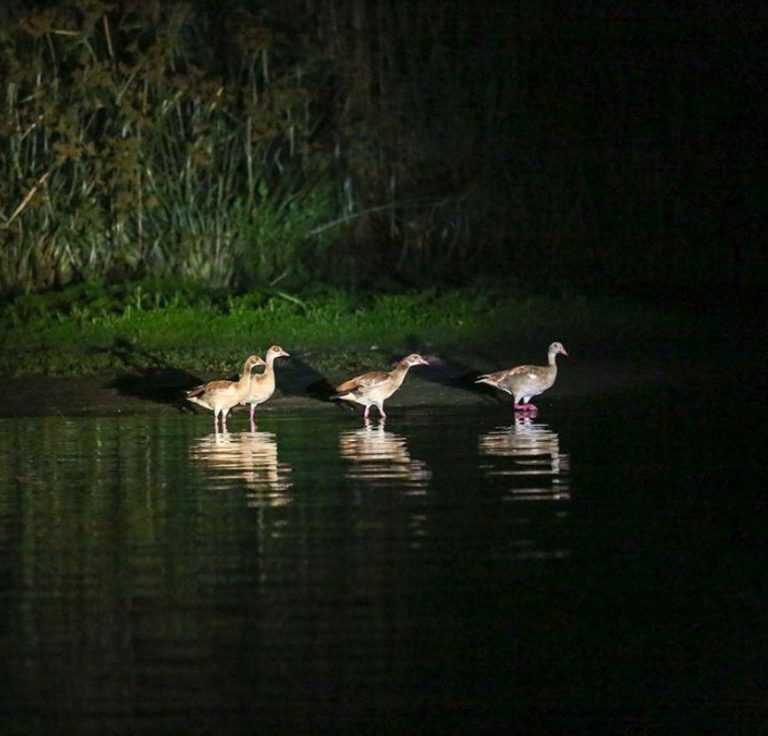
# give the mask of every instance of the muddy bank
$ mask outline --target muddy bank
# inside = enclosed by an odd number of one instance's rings
[[[184,400],[185,389],[219,376],[195,375],[170,368],[149,371],[78,377],[18,377],[5,379],[3,393],[0,397],[0,417],[42,416],[102,416],[161,413],[205,413]],[[559,397],[598,397],[617,392],[658,391],[672,390],[681,380],[680,370],[671,365],[609,358],[587,360],[572,357],[560,361],[558,379],[556,385],[537,400],[542,405],[557,401]],[[439,356],[430,356],[431,366],[412,369],[402,388],[387,402],[387,407],[430,406],[467,406],[510,402],[509,398],[488,387],[474,384],[474,378],[484,371],[506,367],[504,363],[473,365],[471,359],[444,359]],[[328,400],[333,385],[349,377],[349,371],[339,369],[323,375],[301,360],[285,360],[277,370],[278,389],[272,399],[258,410],[264,412],[340,411],[339,403]]]

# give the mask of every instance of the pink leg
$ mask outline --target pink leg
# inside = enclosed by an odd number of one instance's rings
[[[534,404],[530,403],[521,403],[515,405],[515,411],[528,412],[537,412],[537,408]]]
[[[378,406],[380,415],[380,417],[386,419],[387,417],[386,413],[385,413],[383,408],[383,404],[382,404]]]
[[[252,403],[251,405],[250,403],[249,425],[251,433],[256,431],[254,415],[256,405]]]
[[[368,419],[369,415],[370,404],[365,407],[364,416],[365,417],[363,418]]]

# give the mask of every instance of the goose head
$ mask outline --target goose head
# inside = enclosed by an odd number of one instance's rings
[[[290,357],[289,353],[279,346],[273,344],[268,350],[266,355],[266,359],[267,363],[271,363],[278,357]]]
[[[401,362],[404,366],[410,367],[418,365],[429,365],[429,362],[419,354],[414,353],[407,356]]]
[[[245,372],[247,373],[251,371],[258,366],[265,365],[265,361],[260,357],[256,355],[250,355],[245,362]]]

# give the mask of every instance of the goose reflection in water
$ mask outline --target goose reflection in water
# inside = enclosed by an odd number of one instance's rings
[[[388,483],[405,481],[410,490],[423,490],[431,476],[431,472],[425,462],[411,458],[405,438],[396,434],[385,430],[385,421],[382,419],[375,425],[368,419],[362,429],[346,431],[341,434],[339,442],[341,456],[352,462],[346,473],[347,478]]]
[[[292,469],[290,464],[278,461],[278,448],[275,435],[268,432],[253,431],[237,433],[224,432],[212,434],[200,439],[191,449],[192,458],[206,464],[213,473],[213,487],[223,490],[232,487],[234,481],[245,481],[252,505],[265,506],[278,506],[288,504],[292,499],[287,493],[293,484],[291,480]]]
[[[495,460],[482,466],[488,477],[509,477],[515,481],[510,496],[515,500],[568,500],[570,496],[568,476],[569,470],[569,456],[561,452],[558,434],[550,429],[546,424],[537,423],[531,418],[518,418],[512,426],[498,428],[482,436],[479,441],[480,454]]]

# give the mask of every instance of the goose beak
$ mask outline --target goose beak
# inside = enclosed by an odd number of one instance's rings
[[[565,349],[565,348],[561,346],[559,353],[564,354],[562,355],[568,356],[568,354]]]

